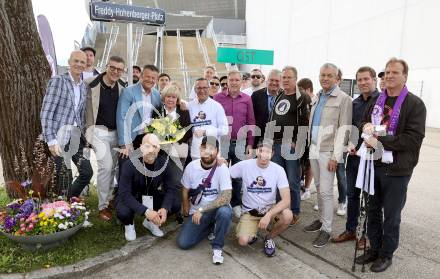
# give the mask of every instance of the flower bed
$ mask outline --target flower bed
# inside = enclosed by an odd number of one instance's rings
[[[83,203],[79,199],[74,198],[69,202],[63,200],[59,200],[49,203],[40,203],[38,199],[29,198],[25,200],[21,199],[14,201],[1,210],[0,217],[0,231],[13,241],[20,242],[25,250],[34,250],[40,248],[46,249],[51,248],[60,244],[77,231],[87,219],[89,213]]]

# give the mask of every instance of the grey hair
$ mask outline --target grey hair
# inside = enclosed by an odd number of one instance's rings
[[[285,66],[282,70],[282,72],[289,71],[289,70],[292,71],[296,78],[298,75],[298,73],[296,68],[292,66]]]
[[[279,76],[281,79],[281,74],[283,73],[279,70],[277,69],[273,69],[268,73],[268,77],[274,74],[275,75]]]
[[[240,75],[240,80],[242,77],[242,75],[240,71],[236,70],[232,70],[228,72],[227,76],[230,77],[231,75],[238,74]]]
[[[335,64],[331,63],[326,63],[322,65],[320,69],[321,70],[325,68],[333,68],[335,71],[335,76],[338,76],[339,69],[338,68]]]

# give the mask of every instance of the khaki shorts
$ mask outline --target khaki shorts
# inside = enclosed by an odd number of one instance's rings
[[[252,237],[257,235],[258,227],[259,222],[262,217],[259,217],[253,216],[247,212],[241,216],[238,224],[236,228],[236,236],[239,237],[247,236]],[[272,218],[271,222],[272,224],[274,220]],[[268,227],[270,227],[270,223]]]

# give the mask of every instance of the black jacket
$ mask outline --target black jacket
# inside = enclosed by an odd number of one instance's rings
[[[413,94],[409,93],[402,104],[397,129],[395,135],[379,136],[378,139],[382,144],[385,150],[392,151],[393,155],[393,163],[389,164],[385,164],[386,170],[386,175],[393,176],[404,176],[411,175],[414,168],[417,165],[422,142],[425,135],[426,115],[426,109],[425,105],[421,99]],[[371,99],[367,107],[362,126],[371,121],[371,114],[374,106],[379,95]]]
[[[269,120],[270,115],[268,109],[267,86],[254,92],[251,97],[253,105],[255,120],[255,124],[261,131],[260,136],[255,136],[254,145],[255,149],[258,143],[264,135],[266,126]],[[278,96],[282,92],[281,88],[279,93],[278,91]]]
[[[126,206],[138,214],[143,215],[147,208],[141,203],[142,199],[142,195],[149,195],[154,197],[163,194],[163,199],[161,207],[166,209],[169,213],[171,209],[178,190],[181,185],[180,180],[182,176],[182,172],[175,164],[165,153],[161,151],[158,156],[154,164],[154,170],[160,170],[164,167],[160,174],[154,177],[152,176],[147,186],[147,180],[143,173],[139,172],[131,161],[130,159],[123,162],[119,169],[120,175],[116,199],[118,203],[121,202]],[[142,159],[139,159],[140,165],[142,165]]]

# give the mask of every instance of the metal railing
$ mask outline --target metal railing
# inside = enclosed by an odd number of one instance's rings
[[[138,56],[140,47],[141,47],[143,36],[143,32],[144,28],[142,27],[137,27],[136,30],[133,47],[133,65],[137,65]]]
[[[200,36],[199,30],[196,30],[196,37],[198,45],[199,50],[201,53],[203,57],[205,63],[205,67],[207,65],[211,65],[210,59],[205,45],[204,44]]]
[[[154,65],[159,68],[159,72],[163,72],[163,27],[157,27],[157,32],[155,48],[155,58]]]
[[[101,69],[105,68],[104,67],[104,65],[106,65],[109,58],[110,53],[112,49],[116,42],[119,32],[119,26],[115,25],[112,25],[111,30],[109,37],[106,41],[104,49],[102,56],[102,58],[99,63],[98,67]]]
[[[177,29],[177,47],[179,55],[180,65],[181,71],[183,76],[184,90],[184,94],[185,96],[189,94],[186,93],[189,92],[189,85],[187,67],[185,61],[184,54],[183,45],[181,40],[180,31],[181,30]]]

